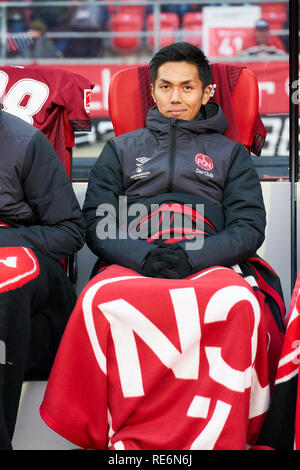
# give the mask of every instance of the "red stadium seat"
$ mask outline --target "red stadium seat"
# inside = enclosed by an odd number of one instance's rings
[[[190,43],[195,45],[201,48],[202,44],[202,33],[203,16],[202,12],[188,12],[183,15],[182,21],[183,31],[183,40]],[[189,34],[190,32],[195,34]]]
[[[179,27],[180,22],[179,17],[176,13],[170,13],[164,12],[166,13],[160,13],[159,22],[159,48],[164,47],[174,42],[174,33]],[[149,14],[146,20],[146,28],[148,33],[154,32],[155,26],[155,14]],[[148,38],[148,45],[151,50],[154,48],[155,39],[154,41],[154,35]]]
[[[134,66],[122,70],[116,73],[111,79],[109,91],[109,111],[115,134],[119,135],[145,126],[146,117],[149,108],[154,104],[150,92],[149,66]],[[252,71],[246,68],[242,68],[236,83],[232,96],[232,108],[227,107],[220,103],[224,111],[229,122],[228,137],[236,136],[236,140],[242,143],[248,150],[251,146],[254,138],[254,125],[257,117],[259,104],[259,97],[258,86],[256,77]],[[213,77],[219,76],[218,71],[223,70],[224,65],[217,64],[213,64]],[[217,84],[214,78],[212,83],[216,83],[218,87],[222,88],[223,84],[221,79]],[[234,70],[240,68],[231,66],[230,73],[234,73]]]
[[[112,41],[112,45],[114,49],[125,52],[134,51],[138,50],[140,43],[140,39],[138,35],[133,33],[142,32],[143,28],[143,17],[136,13],[116,13],[111,16],[110,24],[110,28],[111,32],[116,33],[131,33],[127,36],[120,37],[113,37]]]
[[[246,68],[245,67],[242,71],[232,96],[233,105],[237,119],[241,141],[247,148],[251,147],[253,139],[254,126],[259,107],[259,94],[258,85],[256,77],[252,71]]]

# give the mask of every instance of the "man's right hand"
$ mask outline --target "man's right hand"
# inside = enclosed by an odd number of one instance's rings
[[[158,246],[149,252],[142,267],[141,272],[144,276],[151,277],[160,278],[181,279],[191,274],[192,266],[185,251],[175,244],[166,244],[160,243]]]

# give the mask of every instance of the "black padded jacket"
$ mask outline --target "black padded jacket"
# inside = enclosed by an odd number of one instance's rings
[[[194,272],[216,265],[229,266],[242,262],[254,254],[264,241],[265,220],[265,211],[259,179],[251,159],[242,144],[234,142],[222,135],[228,123],[220,107],[214,102],[203,107],[197,119],[190,121],[168,118],[159,113],[156,106],[150,109],[145,128],[141,129],[110,139],[106,144],[90,175],[83,211],[86,220],[87,236],[87,244],[96,255],[110,264],[118,264],[140,271],[146,256],[153,246],[144,239],[136,239],[126,236],[120,226],[120,196],[127,200],[129,211],[132,204],[139,202],[150,208],[151,203],[170,201],[195,204],[199,203],[204,204],[206,213],[214,222],[217,227],[217,233],[206,238],[201,249],[187,251]],[[116,217],[117,225],[115,236],[107,238],[99,237],[99,223],[105,223],[106,210]]]
[[[0,246],[21,246],[37,250],[57,260],[77,252],[83,245],[85,240],[85,226],[82,214],[71,184],[57,154],[43,133],[28,123],[6,112],[0,111],[0,138],[1,142],[0,159],[0,221],[7,223],[11,227],[0,227]]]

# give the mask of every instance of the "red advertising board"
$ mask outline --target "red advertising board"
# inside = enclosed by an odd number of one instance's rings
[[[289,112],[289,65],[288,61],[281,61],[279,62],[254,62],[245,65],[254,72],[257,78],[260,92],[260,112],[262,115],[275,114],[284,114]]]
[[[230,57],[234,56],[240,52],[243,48],[245,40],[249,38],[251,34],[251,28],[237,27],[233,29],[230,27],[225,27],[219,28],[210,28],[209,32],[210,34],[210,46],[209,53],[211,57]]]

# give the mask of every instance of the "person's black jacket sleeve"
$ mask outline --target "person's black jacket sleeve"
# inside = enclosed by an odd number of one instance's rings
[[[86,240],[87,244],[93,253],[110,264],[117,264],[139,271],[147,254],[153,246],[144,240],[129,238],[119,225],[119,196],[124,195],[123,180],[120,165],[114,145],[110,140],[105,145],[94,167],[91,171],[85,200],[83,207],[83,213],[85,218],[86,228]],[[102,230],[100,234],[100,227],[101,221],[107,221],[110,226],[106,229],[110,231],[109,237],[104,238]],[[99,215],[101,211],[103,215]]]
[[[193,265],[193,273],[209,267],[217,265],[228,267],[244,262],[251,256],[253,256],[263,243],[266,223],[266,216],[261,187],[258,175],[252,161],[242,144],[237,144],[234,148],[232,155],[230,168],[228,172],[225,184],[223,201],[224,221],[225,229],[215,235],[205,238],[201,250],[188,250],[187,253]],[[186,246],[184,242],[179,242],[182,249]]]
[[[28,144],[24,164],[21,184],[24,192],[24,198],[32,211],[32,223],[16,224],[16,228],[0,228],[0,246],[22,246],[35,249],[55,259],[60,259],[75,253],[83,246],[85,239],[85,228],[83,216],[72,187],[67,175],[54,149],[42,132],[37,131]]]

